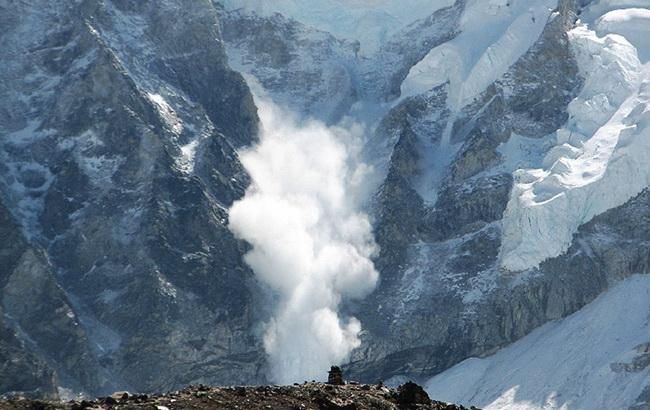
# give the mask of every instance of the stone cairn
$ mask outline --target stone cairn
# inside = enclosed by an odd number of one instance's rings
[[[341,368],[337,366],[332,366],[328,373],[328,379],[327,384],[334,385],[343,385],[345,384]]]

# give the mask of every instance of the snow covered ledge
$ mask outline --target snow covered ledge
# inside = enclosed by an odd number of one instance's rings
[[[592,31],[582,26],[570,31],[570,37],[582,74],[586,80],[583,91],[568,107],[570,118],[565,128],[558,130],[556,145],[548,152],[539,169],[516,170],[514,174],[515,182],[503,220],[503,240],[500,255],[501,266],[510,271],[520,271],[538,266],[544,260],[559,255],[567,250],[578,227],[604,211],[621,205],[650,185],[650,167],[647,162],[650,157],[650,65],[643,65],[639,60],[636,49],[622,35],[608,34],[600,38]]]

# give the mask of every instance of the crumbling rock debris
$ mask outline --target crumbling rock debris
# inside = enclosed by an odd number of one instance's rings
[[[40,401],[23,398],[0,400],[0,410],[62,410],[107,409],[133,410],[144,409],[173,410],[190,409],[198,410],[217,409],[292,409],[309,410],[372,410],[381,409],[390,410],[413,409],[446,410],[474,410],[441,402],[432,401],[420,386],[410,382],[396,389],[389,389],[383,386],[356,384],[331,384],[307,382],[299,385],[285,386],[248,386],[226,387],[190,386],[182,390],[161,394],[144,395],[132,394],[122,395],[117,398],[111,396],[92,400],[63,402],[51,401]]]
[[[416,409],[423,405],[429,405],[431,401],[428,395],[421,386],[420,386],[410,381],[398,387],[398,398],[397,398],[400,409]]]

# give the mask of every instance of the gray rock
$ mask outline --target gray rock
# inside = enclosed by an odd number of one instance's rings
[[[253,99],[241,75],[228,68],[216,10],[208,0],[189,3],[86,0],[78,4],[62,3],[44,10],[31,3],[11,3],[9,14],[22,17],[12,21],[2,35],[2,42],[13,44],[8,53],[12,64],[0,64],[1,110],[12,114],[0,124],[0,147],[4,170],[0,176],[0,192],[35,249],[19,253],[3,244],[0,252],[15,261],[16,268],[7,273],[2,295],[5,313],[17,329],[17,343],[26,346],[24,366],[33,366],[33,375],[47,389],[46,375],[56,371],[58,385],[92,394],[106,394],[119,388],[141,391],[172,389],[189,383],[250,383],[263,380],[264,353],[254,328],[259,319],[252,302],[258,287],[241,259],[246,248],[228,232],[226,208],[242,195],[249,181],[234,150],[255,141],[258,121]],[[38,383],[26,375],[23,381],[4,390],[31,390]],[[189,143],[195,143],[194,156],[184,155]]]

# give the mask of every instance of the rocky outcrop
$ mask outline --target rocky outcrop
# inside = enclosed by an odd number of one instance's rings
[[[255,387],[239,386],[218,388],[201,385],[189,386],[181,390],[162,394],[145,395],[121,392],[94,400],[72,401],[68,403],[35,401],[20,399],[0,400],[0,409],[13,410],[44,408],[55,410],[63,409],[76,410],[90,408],[158,409],[175,408],[212,409],[217,408],[244,408],[258,409],[281,408],[301,408],[327,410],[373,410],[377,409],[396,410],[419,409],[442,410],[466,410],[466,407],[431,400],[421,387],[410,381],[397,389],[390,389],[381,384],[371,385],[350,384],[346,385],[334,385],[311,382],[289,386],[259,386]]]
[[[272,94],[274,102],[290,108],[292,112],[301,113],[311,117],[316,117],[328,122],[336,122],[348,111],[351,105],[357,98],[357,91],[354,82],[356,60],[353,42],[338,39],[327,33],[313,29],[279,14],[267,17],[236,11],[222,11],[223,36],[231,58],[231,64],[240,71],[250,74],[264,88],[260,92]]]
[[[16,392],[37,396],[57,396],[55,373],[40,352],[34,352],[34,346],[27,345],[30,340],[43,335],[39,326],[44,325],[51,331],[57,324],[48,322],[47,318],[34,317],[35,311],[39,310],[50,318],[61,319],[61,312],[55,312],[50,304],[51,300],[40,300],[33,297],[43,293],[37,288],[52,284],[48,265],[41,254],[30,248],[6,208],[0,204],[0,238],[4,245],[0,253],[0,364],[0,390],[4,392]],[[23,297],[16,298],[14,283],[22,281],[24,285],[28,280],[33,288]],[[21,323],[29,327],[26,331],[21,327]],[[37,278],[29,278],[34,274]]]

